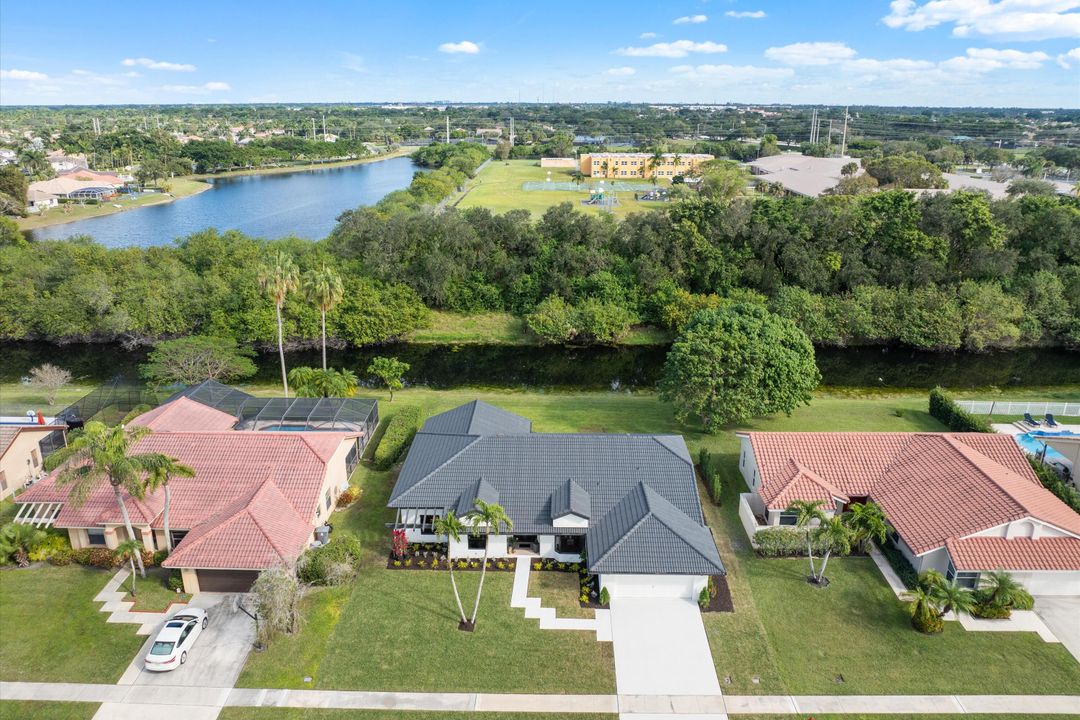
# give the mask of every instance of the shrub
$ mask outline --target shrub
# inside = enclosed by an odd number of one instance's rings
[[[699,595],[698,603],[702,610],[708,607],[711,601],[711,598],[708,587],[703,587]]]
[[[719,460],[705,448],[701,448],[699,452],[698,462],[702,476],[706,484],[710,497],[714,504],[720,505],[723,486]]]
[[[1080,492],[1066,484],[1053,469],[1042,464],[1036,458],[1028,457],[1033,470],[1043,486],[1076,512],[1080,514]]]
[[[581,603],[588,603],[589,601],[589,596],[587,592],[582,592],[579,599]]]
[[[95,567],[110,569],[120,566],[121,562],[112,549],[105,548],[90,548],[86,558],[85,564]]]
[[[912,621],[913,627],[920,632],[928,634],[934,634],[941,633],[944,628],[944,623],[941,615],[935,612],[930,611],[923,613],[919,613],[913,616]]]
[[[575,326],[575,313],[573,308],[560,297],[552,294],[537,305],[534,310],[526,316],[525,320],[530,330],[548,343],[562,343],[573,339],[577,333]]]
[[[174,591],[179,591],[183,589],[183,580],[181,570],[173,570],[168,577],[167,584],[168,589]]]
[[[152,553],[151,565],[160,566],[163,561],[167,558],[169,554],[168,550],[160,550]]]
[[[70,544],[66,537],[59,535],[51,534],[43,541],[32,550],[28,554],[30,561],[35,562],[47,560],[57,554],[67,554],[70,562]]]
[[[601,605],[608,605],[610,601],[610,595],[608,590],[606,586],[601,588],[599,596],[599,601]]]
[[[340,535],[332,538],[329,543],[320,547],[308,550],[301,556],[297,569],[297,575],[302,582],[315,585],[332,585],[341,584],[351,579],[359,567],[362,556],[362,549],[359,541],[354,535]]]
[[[264,570],[259,575],[252,588],[252,593],[256,610],[259,617],[257,642],[264,647],[279,633],[292,634],[298,631],[300,626],[300,614],[299,605],[303,590],[294,571],[285,567],[276,567]]]
[[[392,554],[397,558],[402,558],[410,547],[413,547],[414,553],[417,546],[411,546],[407,542],[405,530],[400,529],[396,529],[392,531],[391,544]]]
[[[55,552],[51,555],[47,559],[50,564],[57,566],[66,566],[71,564],[74,555],[74,551],[69,548]]]
[[[979,602],[972,608],[971,615],[978,618],[987,619],[1008,619],[1011,615],[1011,608],[1007,605],[997,605],[987,602]]]
[[[909,590],[915,588],[918,583],[918,575],[911,564],[898,548],[895,547],[892,543],[887,541],[878,547],[905,586]]]
[[[951,397],[939,386],[930,391],[929,400],[929,413],[955,432],[967,432],[990,433],[994,432],[988,421],[982,418],[977,417],[959,408]]]
[[[807,549],[805,533],[800,530],[786,527],[772,527],[760,530],[755,533],[754,538],[758,553],[765,557],[777,557],[806,556]],[[829,548],[826,542],[814,538],[812,545],[815,555],[822,554]],[[847,552],[841,552],[842,548],[832,548],[833,554],[846,556]]]
[[[380,470],[389,469],[404,453],[420,426],[421,416],[420,409],[415,406],[402,406],[388,422],[386,429],[375,451],[374,458],[375,467]]]
[[[141,558],[144,566],[149,567],[159,564],[154,561],[158,554],[148,549],[142,549],[140,552]]]
[[[338,508],[345,508],[354,502],[359,496],[359,489],[353,486],[351,486],[339,494],[336,503]]]

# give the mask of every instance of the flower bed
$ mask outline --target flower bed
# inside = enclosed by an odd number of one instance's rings
[[[578,599],[580,608],[601,609],[607,609],[610,605],[599,602],[601,590],[598,577],[589,573],[583,562],[568,563],[546,558],[541,558],[532,561],[532,571],[546,571],[570,573],[575,573],[579,575],[580,594]]]
[[[390,553],[387,560],[387,569],[396,570],[449,570],[452,562],[454,571],[479,571],[483,563],[482,559],[460,558],[451,560],[445,554],[434,551],[421,551],[416,555],[407,554],[400,558]],[[502,558],[489,558],[487,562],[487,572],[513,572],[516,565],[515,561]]]
[[[726,576],[720,575],[710,576],[709,589],[710,600],[708,604],[703,606],[699,605],[702,612],[734,612],[733,602],[727,581]]]

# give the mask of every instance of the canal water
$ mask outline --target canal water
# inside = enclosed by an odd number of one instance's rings
[[[165,203],[143,207],[110,215],[32,230],[26,234],[32,240],[61,239],[77,235],[88,235],[108,247],[169,245],[175,239],[209,228],[240,231],[252,236],[273,239],[292,235],[313,240],[324,238],[330,233],[339,215],[346,210],[375,203],[389,193],[407,187],[416,171],[422,171],[406,156],[356,165],[299,171],[287,173],[214,178],[208,181],[214,187],[196,195]]]
[[[375,347],[328,351],[329,365],[348,368],[365,380],[370,359],[378,355],[398,357],[411,365],[406,381],[435,388],[488,387],[566,390],[630,390],[655,388],[668,348],[661,346],[595,347],[464,345],[460,346],[399,343]],[[982,354],[918,352],[888,347],[858,347],[854,348],[817,348],[817,360],[825,386],[851,388],[928,388],[938,385],[954,389],[998,387],[1003,389],[1055,385],[1080,385],[1080,353],[1046,348]],[[87,345],[71,344],[22,343],[0,343],[0,382],[16,382],[33,367],[45,361],[60,365],[86,381],[104,381],[118,375],[136,379],[138,366],[145,358],[145,350],[127,350],[116,344]],[[260,354],[256,379],[274,382],[281,378],[276,352]],[[288,352],[285,357],[290,367],[321,364],[318,349]]]

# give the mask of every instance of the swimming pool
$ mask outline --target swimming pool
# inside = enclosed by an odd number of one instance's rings
[[[1069,431],[1050,432],[1040,431],[1039,430],[1014,436],[1017,443],[1028,453],[1037,457],[1042,455],[1045,447],[1045,456],[1048,461],[1068,462],[1065,456],[1046,444],[1041,438],[1046,437],[1071,436],[1077,434]]]
[[[306,425],[283,424],[276,424],[261,428],[262,431],[291,432],[301,432],[309,429]]]

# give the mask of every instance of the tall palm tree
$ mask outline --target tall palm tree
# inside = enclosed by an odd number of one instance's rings
[[[138,540],[132,539],[128,539],[116,547],[114,553],[121,563],[126,560],[130,563],[131,577],[131,585],[130,592],[133,597],[136,597],[135,576],[135,558],[141,558],[142,544]]]
[[[825,580],[825,571],[831,555],[834,550],[842,554],[850,551],[851,543],[851,532],[841,517],[834,516],[821,522],[814,534],[815,539],[823,542],[826,548],[820,571],[816,577],[818,584]]]
[[[875,501],[865,503],[854,503],[845,515],[845,520],[852,533],[852,543],[859,547],[864,547],[869,540],[881,544],[885,542],[888,532],[888,524],[882,508]]]
[[[461,534],[465,531],[465,527],[452,511],[447,511],[446,516],[436,518],[434,524],[434,531],[436,535],[447,536],[449,540],[456,542],[460,541]],[[453,561],[449,561],[449,566],[451,582],[456,603],[459,613],[460,622],[465,623],[467,619],[462,604],[454,573]]]
[[[652,180],[654,185],[657,183],[657,168],[663,164],[664,158],[663,148],[658,146],[653,151],[650,160],[653,172]]]
[[[282,311],[285,300],[289,293],[296,291],[298,273],[297,266],[289,254],[281,250],[277,250],[269,255],[267,259],[258,271],[258,280],[262,288],[271,298],[275,304],[277,324],[278,345],[285,398],[289,396],[288,384],[283,347],[283,328]]]
[[[67,447],[57,451],[60,455],[57,462],[66,465],[56,478],[59,486],[71,485],[69,499],[76,508],[83,504],[99,482],[106,481],[111,486],[124,523],[128,539],[137,539],[122,494],[122,490],[138,500],[145,496],[144,476],[166,464],[168,458],[160,453],[131,453],[133,446],[142,438],[151,432],[149,428],[141,427],[126,428],[121,425],[110,428],[97,420],[86,423],[83,434],[70,440]],[[135,556],[141,577],[145,577],[145,570],[140,554]]]
[[[301,285],[305,297],[319,308],[321,315],[322,358],[322,370],[327,370],[326,345],[326,314],[343,298],[344,290],[341,278],[334,270],[324,263],[320,268],[311,270],[304,275]]]
[[[167,550],[171,553],[173,548],[172,543],[170,523],[171,496],[169,481],[174,477],[195,477],[194,469],[179,462],[177,458],[161,455],[153,460],[153,466],[148,472],[144,483],[145,491],[152,492],[162,488],[164,493],[163,524]]]
[[[473,524],[469,531],[474,535],[478,535],[482,532],[490,536],[493,532],[497,535],[504,524],[507,530],[513,530],[513,524],[503,507],[497,503],[488,503],[478,498],[475,501],[476,511]],[[485,542],[484,555],[477,595],[470,623],[474,627],[476,619],[484,582],[488,557],[488,543]]]
[[[795,500],[787,507],[787,512],[797,513],[796,526],[804,529],[805,533],[811,570],[811,577],[817,578],[812,547],[812,535],[810,524],[816,520],[820,525],[826,521],[826,515],[822,509],[823,501],[817,500],[813,501]]]

